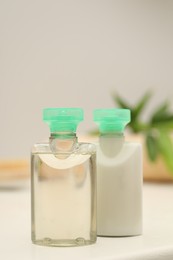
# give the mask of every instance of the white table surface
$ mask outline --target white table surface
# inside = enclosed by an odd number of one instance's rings
[[[29,182],[21,189],[7,189],[0,187],[0,259],[3,260],[26,260],[30,259],[52,260],[56,259],[57,260],[72,259],[76,260],[87,259],[108,260],[112,260],[116,259],[120,260],[128,259],[133,260],[140,259],[144,260],[153,259],[173,260],[173,184],[144,184],[143,195],[143,221],[144,227],[142,236],[118,238],[103,238],[99,237],[96,244],[89,246],[65,248],[36,246],[32,244],[30,238],[30,195]]]

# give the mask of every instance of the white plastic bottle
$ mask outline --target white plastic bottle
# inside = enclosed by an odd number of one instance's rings
[[[100,133],[99,144],[97,150],[97,234],[101,236],[133,236],[142,234],[142,149],[140,143],[125,142],[124,137],[124,128],[130,121],[130,110],[126,109],[96,109],[94,112],[94,121],[99,125]]]

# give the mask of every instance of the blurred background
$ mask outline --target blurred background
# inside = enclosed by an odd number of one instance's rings
[[[112,92],[118,93],[133,104],[148,90],[152,90],[154,95],[146,112],[145,117],[149,115],[153,108],[168,98],[173,99],[173,0],[61,0],[32,0],[28,1],[20,0],[0,0],[0,116],[1,120],[0,137],[0,158],[28,158],[32,144],[49,136],[49,128],[42,121],[42,108],[47,107],[82,107],[85,112],[85,120],[79,127],[79,133],[85,133],[94,127],[92,120],[92,112],[94,108],[115,107],[111,96]]]

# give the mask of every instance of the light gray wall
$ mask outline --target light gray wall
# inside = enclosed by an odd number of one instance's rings
[[[114,107],[110,93],[115,90],[133,103],[148,89],[153,88],[154,96],[150,106],[150,110],[166,98],[173,99],[173,1],[169,0],[97,0],[61,0],[32,0],[28,1],[22,0],[0,0],[0,117],[1,121],[0,140],[0,157],[16,158],[28,156],[32,143],[49,135],[48,127],[42,123],[42,107],[83,107],[85,111],[85,121],[79,128],[79,132],[84,132],[94,126],[92,122],[92,109],[100,107]]]

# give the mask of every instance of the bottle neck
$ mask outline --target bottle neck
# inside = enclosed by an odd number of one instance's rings
[[[100,138],[99,136],[99,141],[101,150],[106,156],[113,157],[117,155],[120,152],[123,147],[125,141],[124,134],[125,133],[116,132],[108,133],[110,132],[101,133]]]
[[[51,132],[50,139],[72,139],[77,138],[77,136],[75,132]]]
[[[78,142],[78,139],[75,132],[52,132],[49,139],[50,147],[52,152],[55,153],[69,153],[73,151],[75,149]]]

